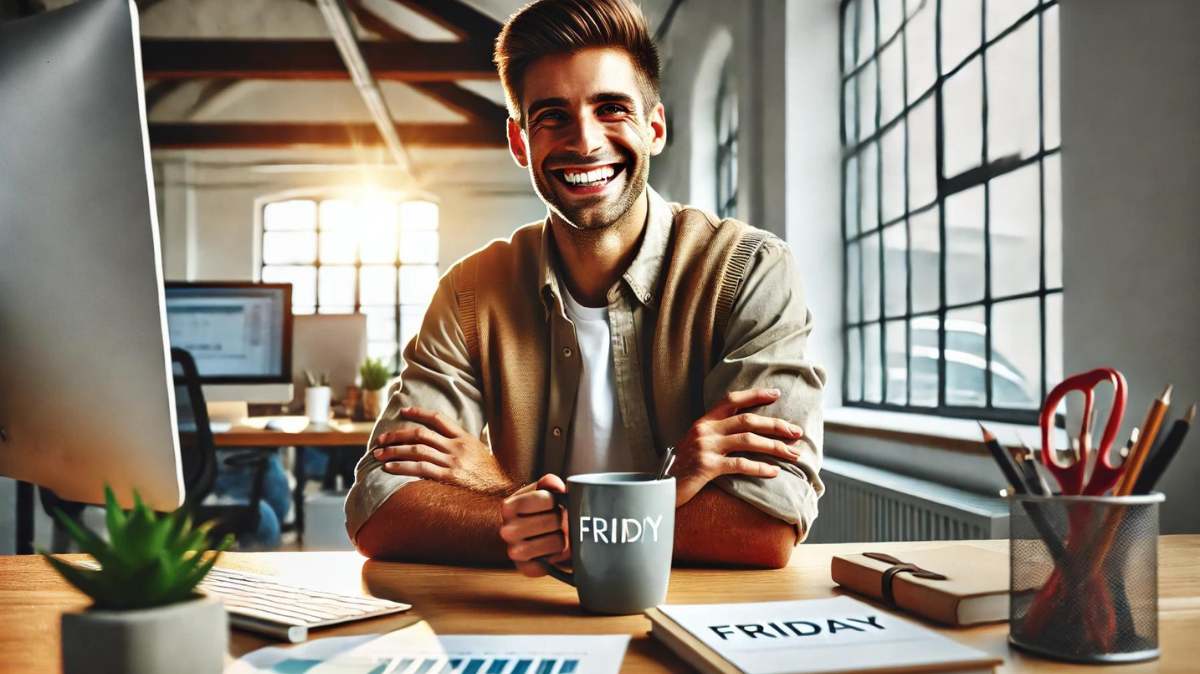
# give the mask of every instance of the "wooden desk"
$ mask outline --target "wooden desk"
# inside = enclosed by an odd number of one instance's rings
[[[293,431],[268,429],[264,426],[268,418],[252,418],[244,425],[237,425],[224,432],[214,432],[214,445],[225,448],[246,447],[316,446],[325,447],[350,446],[366,447],[374,422],[360,422],[335,419],[327,428],[314,428],[309,426]]]
[[[684,663],[648,635],[649,622],[641,616],[608,617],[584,614],[579,608],[573,589],[549,578],[525,579],[512,570],[372,562],[352,552],[302,552],[298,553],[229,553],[222,558],[222,566],[276,575],[285,580],[328,590],[369,594],[411,603],[416,607],[408,616],[384,617],[315,633],[323,636],[385,632],[410,623],[414,615],[426,619],[439,633],[581,633],[634,635],[623,664],[623,672],[687,671]],[[1162,537],[1160,548],[1160,643],[1164,654],[1158,661],[1126,666],[1086,667],[1030,658],[1006,647],[1006,623],[962,630],[941,630],[959,641],[1005,658],[1001,672],[1103,672],[1107,674],[1197,671],[1200,652],[1200,535]],[[59,617],[62,612],[82,609],[88,601],[59,578],[38,556],[0,557],[0,672],[57,672],[60,668]],[[835,591],[828,572],[832,555],[863,550],[863,544],[800,545],[787,569],[772,571],[677,569],[673,572],[668,600],[678,603],[828,598]],[[273,643],[235,629],[231,634],[231,658]],[[872,549],[891,551],[945,543],[869,544]],[[978,543],[1005,550],[1005,540]]]

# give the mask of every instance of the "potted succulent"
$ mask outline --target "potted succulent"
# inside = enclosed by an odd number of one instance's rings
[[[305,375],[308,385],[305,394],[305,414],[311,424],[318,426],[326,426],[329,422],[331,403],[331,389],[327,373],[305,370]]]
[[[382,410],[384,390],[390,378],[390,371],[381,359],[367,358],[359,369],[361,380],[363,400],[363,411],[366,418],[373,421],[378,418]]]
[[[176,674],[222,672],[228,639],[227,616],[220,601],[197,593],[195,588],[216,562],[218,555],[232,544],[233,536],[226,536],[214,552],[207,554],[209,524],[193,528],[190,517],[181,509],[171,514],[157,515],[133,492],[134,506],[128,513],[121,510],[111,489],[105,486],[108,542],[59,511],[54,514],[81,551],[92,555],[96,564],[75,565],[42,552],[46,560],[69,582],[92,599],[94,604],[83,612],[63,614],[61,622],[63,670],[65,674],[81,672],[119,672],[135,674],[170,671]]]

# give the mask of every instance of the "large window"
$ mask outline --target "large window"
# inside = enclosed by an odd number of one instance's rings
[[[293,284],[293,311],[298,314],[332,314],[361,313],[367,316],[369,355],[385,360],[397,375],[401,367],[400,350],[415,335],[438,282],[438,205],[427,201],[398,201],[385,198],[371,198],[292,199],[265,204],[262,214],[262,281],[267,282],[287,282]]]
[[[846,0],[842,5],[842,104],[845,267],[845,402],[850,405],[1031,422],[1049,383],[1062,377],[1062,302],[1057,3],[1034,0]]]

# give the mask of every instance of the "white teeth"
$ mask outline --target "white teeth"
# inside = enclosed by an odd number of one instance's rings
[[[602,182],[612,177],[615,173],[614,168],[610,165],[585,172],[575,171],[565,171],[563,174],[565,180],[569,183],[577,185],[583,185]]]

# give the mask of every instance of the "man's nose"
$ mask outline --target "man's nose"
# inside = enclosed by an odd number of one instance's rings
[[[575,124],[571,125],[569,144],[567,149],[581,155],[591,155],[603,146],[604,131],[603,126],[600,122],[590,115],[584,114],[579,117]]]

